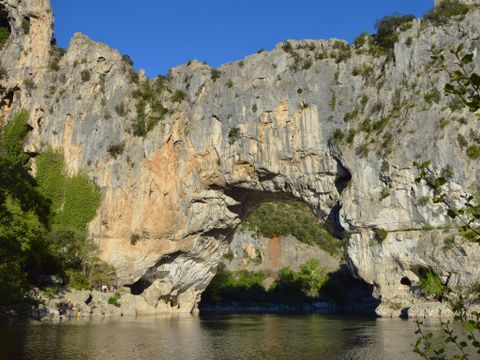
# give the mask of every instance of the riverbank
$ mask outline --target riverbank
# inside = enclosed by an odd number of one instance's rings
[[[68,289],[63,288],[53,295],[44,292],[39,294],[38,301],[40,305],[33,311],[30,319],[42,321],[59,321],[69,319],[95,319],[127,316],[132,317],[152,315],[172,315],[196,313],[207,314],[305,314],[362,316],[372,318],[380,317],[385,318],[438,318],[453,318],[454,314],[449,303],[445,302],[426,301],[420,300],[413,303],[382,303],[372,298],[363,301],[339,304],[333,301],[319,300],[307,303],[290,304],[286,303],[264,303],[248,304],[237,302],[226,304],[215,304],[201,303],[192,309],[183,309],[170,303],[159,303],[155,306],[150,305],[143,296],[133,295],[122,289],[116,292],[108,292]],[[480,304],[466,304],[466,313],[471,316],[474,311],[480,312]],[[10,316],[0,315],[0,320],[12,321],[18,321],[23,319]]]

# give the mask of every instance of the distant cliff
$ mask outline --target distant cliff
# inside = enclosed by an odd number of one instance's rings
[[[33,157],[50,148],[63,150],[69,173],[85,172],[101,188],[102,202],[88,231],[100,247],[101,258],[114,266],[122,284],[131,286],[133,293],[144,296],[154,311],[192,312],[213,275],[237,226],[260,201],[291,197],[304,201],[337,235],[348,234],[345,259],[353,274],[374,286],[374,294],[383,301],[379,313],[394,315],[420,301],[410,289],[429,268],[439,275],[450,288],[466,288],[479,280],[480,249],[477,243],[465,243],[456,233],[442,206],[424,200],[432,194],[424,184],[415,182],[417,172],[412,162],[431,159],[437,170],[451,164],[455,177],[448,182],[452,195],[478,191],[480,172],[477,159],[467,156],[465,148],[479,142],[479,119],[442,92],[448,75],[432,66],[432,48],[451,48],[461,43],[476,54],[480,45],[480,11],[473,9],[463,16],[438,25],[416,19],[401,28],[392,51],[382,51],[365,37],[352,45],[340,40],[287,41],[271,51],[258,53],[214,69],[196,60],[170,70],[169,76],[149,80],[134,71],[128,57],[81,34],[76,34],[65,52],[55,48],[52,11],[48,0],[1,0],[0,21],[9,25],[12,33],[0,53],[2,67],[0,124],[9,121],[14,110],[29,110],[31,131],[24,150]],[[456,139],[459,133],[467,144]],[[480,65],[477,55],[473,63]]]

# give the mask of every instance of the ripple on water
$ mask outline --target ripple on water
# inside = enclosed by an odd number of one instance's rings
[[[363,319],[306,315],[267,315],[249,314],[244,315],[220,315],[107,319],[87,321],[83,320],[74,320],[56,324],[48,323],[25,325],[0,325],[0,359],[20,360],[25,359],[97,360],[122,359],[134,360],[181,359],[196,360],[219,359],[305,360],[309,359],[346,360],[403,360],[418,359],[410,348],[415,339],[415,323],[393,319]],[[432,329],[438,329],[438,325],[432,325]]]

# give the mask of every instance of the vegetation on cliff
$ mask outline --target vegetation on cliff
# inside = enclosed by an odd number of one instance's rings
[[[58,152],[48,151],[37,158],[38,179],[34,179],[28,171],[29,158],[23,151],[23,141],[28,132],[28,112],[21,111],[13,116],[11,120],[0,132],[0,261],[0,311],[7,311],[20,314],[28,310],[34,302],[32,286],[44,284],[45,275],[60,275],[71,286],[78,288],[89,288],[114,277],[113,270],[94,256],[96,246],[87,238],[86,226],[93,219],[100,201],[100,194],[98,189],[92,185],[86,175],[68,176],[65,171],[63,155]]]
[[[326,230],[324,226],[308,207],[306,204],[297,201],[289,200],[281,200],[283,201],[264,202],[243,221],[242,227],[264,237],[271,238],[280,236],[291,235],[295,236],[298,240],[311,245],[317,245],[324,250],[334,255],[338,255],[342,247],[342,242],[334,237]]]

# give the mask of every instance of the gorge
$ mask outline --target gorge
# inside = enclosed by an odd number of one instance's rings
[[[479,192],[480,176],[478,157],[468,155],[465,147],[480,145],[478,114],[471,113],[443,91],[449,75],[437,68],[431,58],[437,49],[451,49],[463,43],[468,52],[474,53],[473,64],[479,69],[480,11],[474,4],[467,13],[440,24],[424,19],[414,19],[395,31],[398,37],[390,51],[381,51],[363,35],[352,45],[339,39],[288,41],[277,45],[272,51],[258,53],[215,69],[195,60],[171,69],[168,76],[149,79],[134,70],[128,56],[77,33],[66,50],[56,48],[53,31],[53,13],[49,1],[0,0],[0,24],[10,27],[11,34],[0,53],[0,60],[5,72],[0,81],[0,127],[8,123],[21,109],[29,113],[29,132],[23,149],[31,158],[31,173],[36,175],[38,154],[62,150],[68,175],[85,174],[100,189],[101,203],[87,232],[98,246],[100,258],[115,268],[119,285],[129,287],[138,313],[195,312],[202,294],[210,282],[239,224],[264,201],[295,199],[305,203],[336,237],[343,240],[345,263],[352,275],[373,287],[373,296],[381,302],[376,311],[380,316],[431,316],[452,314],[446,304],[419,297],[411,288],[430,270],[439,276],[447,287],[458,294],[476,284],[480,275],[480,244],[465,241],[456,233],[460,224],[446,215],[444,205],[425,200],[433,196],[426,183],[417,182],[418,170],[412,163],[431,160],[435,171],[450,167],[454,175],[447,183],[452,197]]]

